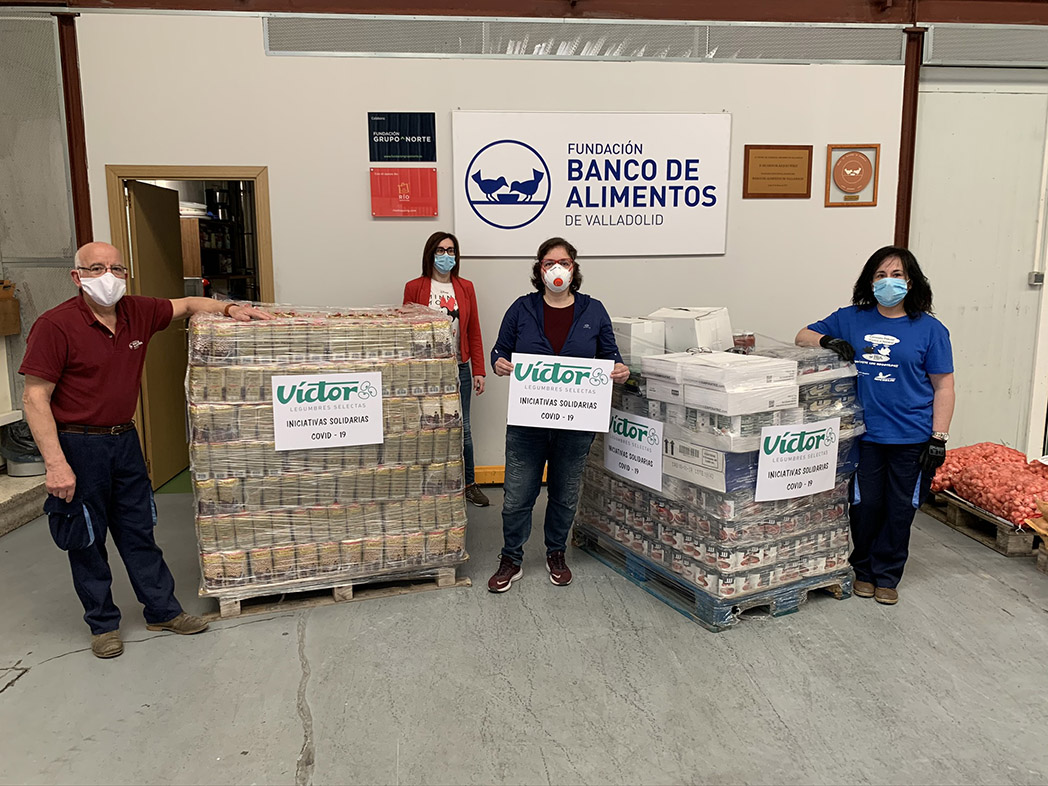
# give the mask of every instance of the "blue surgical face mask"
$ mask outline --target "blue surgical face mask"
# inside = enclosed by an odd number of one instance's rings
[[[436,268],[440,273],[445,274],[449,273],[454,268],[456,263],[456,259],[454,255],[440,254],[438,253],[434,255],[434,264]]]
[[[898,278],[886,278],[875,281],[873,285],[873,294],[877,301],[883,306],[888,307],[892,307],[903,301],[908,291],[908,284],[904,279]]]

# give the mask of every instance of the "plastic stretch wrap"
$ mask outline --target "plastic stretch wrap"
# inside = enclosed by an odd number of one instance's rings
[[[834,352],[820,347],[814,348],[780,344],[761,336],[754,354],[761,357],[797,361],[797,383],[803,386],[845,377],[855,377],[857,372],[853,364],[843,360]]]
[[[202,573],[201,594],[232,595],[261,589],[304,589],[367,577],[419,572],[464,562],[466,514],[463,492],[462,426],[457,367],[448,320],[420,306],[343,311],[262,306],[278,317],[270,321],[240,322],[214,315],[197,315],[191,320],[187,396],[190,407],[190,459],[197,509],[196,522]],[[271,382],[272,375],[299,375],[380,371],[382,377],[384,441],[380,444],[283,451],[275,450]]]
[[[759,592],[847,568],[850,543],[848,512],[848,484],[856,465],[858,438],[864,431],[862,411],[855,397],[854,368],[837,362],[822,350],[802,350],[785,356],[798,362],[798,374],[826,375],[810,381],[800,376],[799,407],[730,417],[679,404],[654,401],[645,396],[648,380],[635,375],[615,399],[615,407],[664,422],[663,490],[659,493],[610,473],[604,467],[603,439],[596,439],[585,470],[577,527],[614,540],[642,559],[672,571],[682,581],[714,597],[727,598]],[[839,416],[842,420],[835,487],[828,491],[796,499],[755,502],[757,455],[762,427],[806,423]],[[681,459],[695,460],[690,466],[720,467],[713,479],[728,490],[709,488],[711,475],[682,478],[680,470],[687,462]],[[689,453],[691,442],[714,453],[707,463]]]
[[[581,526],[609,536],[642,557],[675,571],[684,581],[717,597],[729,597],[785,585],[800,579],[831,572],[847,565],[850,541],[846,496],[837,494],[834,504],[796,505],[793,512],[775,511],[750,520],[729,522],[669,500],[660,495],[626,481],[607,476],[607,488],[599,489],[588,474],[578,520]],[[603,474],[603,470],[590,467],[590,471]]]
[[[663,471],[665,475],[695,484],[711,490],[727,493],[744,492],[755,489],[758,474],[759,454],[756,444],[747,452],[737,452],[721,450],[685,440],[689,432],[668,426],[666,432]],[[857,434],[853,431],[841,432],[837,460],[836,475],[843,476],[851,474],[857,468]]]

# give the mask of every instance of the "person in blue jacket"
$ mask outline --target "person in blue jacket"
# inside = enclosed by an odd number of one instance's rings
[[[573,577],[565,561],[566,543],[577,507],[583,471],[594,434],[590,432],[508,425],[506,437],[506,462],[502,516],[504,540],[499,567],[487,584],[491,592],[506,592],[522,576],[523,548],[531,532],[533,508],[539,492],[544,468],[548,462],[547,477],[548,496],[544,525],[547,567],[552,584],[564,587]],[[581,292],[582,276],[575,247],[562,238],[551,238],[540,245],[532,271],[532,283],[537,292],[519,297],[506,312],[490,358],[495,372],[499,377],[511,374],[513,353],[616,360],[611,379],[620,383],[629,377],[629,370],[618,351],[609,314],[599,301]]]
[[[795,339],[798,346],[821,346],[856,364],[858,397],[865,410],[866,433],[860,445],[859,463],[853,486],[851,514],[853,549],[850,560],[855,572],[854,593],[890,606],[898,601],[898,586],[907,560],[910,531],[915,512],[926,496],[935,473],[945,460],[948,432],[954,409],[954,370],[949,330],[932,315],[932,290],[911,251],[889,245],[876,251],[867,261],[854,287],[852,304],[801,330]]]

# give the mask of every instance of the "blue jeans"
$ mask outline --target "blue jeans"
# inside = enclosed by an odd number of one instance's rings
[[[60,433],[59,438],[66,458],[76,476],[75,500],[87,505],[94,531],[94,543],[85,549],[70,550],[68,554],[75,588],[85,610],[84,618],[94,635],[116,630],[120,622],[120,612],[113,602],[111,589],[112,577],[105,544],[107,528],[122,558],[137,598],[143,604],[146,623],[153,624],[169,621],[183,611],[174,594],[174,580],[153,537],[156,515],[152,492],[136,431],[132,430],[116,435],[91,435]]]
[[[932,478],[923,476],[919,458],[925,443],[891,445],[863,441],[860,445],[858,469],[853,481],[852,493],[853,501],[850,511],[853,548],[850,560],[858,580],[872,583],[881,588],[895,588],[900,582],[908,555],[908,545],[912,523],[917,509],[928,494]]]
[[[473,385],[472,381],[471,364],[468,362],[459,364],[459,375],[461,404],[463,427],[463,444],[464,480],[467,487],[475,483],[475,472],[474,449],[471,432],[470,417],[470,408]]]
[[[504,546],[501,553],[519,565],[523,560],[523,548],[531,533],[533,508],[540,489],[543,470],[547,465],[547,483],[548,497],[545,515],[544,532],[547,553],[566,550],[567,540],[577,507],[585,464],[594,436],[593,432],[585,432],[515,426],[509,425],[506,436],[506,465],[504,487],[503,522]]]

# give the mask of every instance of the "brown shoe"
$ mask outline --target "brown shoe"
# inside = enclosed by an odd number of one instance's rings
[[[880,587],[876,588],[874,597],[877,602],[886,605],[893,605],[897,603],[899,598],[897,590],[893,588],[883,588]]]
[[[98,658],[105,659],[113,658],[117,657],[123,653],[124,649],[119,630],[116,630],[92,636],[91,649],[93,654]]]
[[[870,598],[875,596],[875,587],[873,583],[869,582],[856,580],[853,585],[853,592],[857,597],[866,598]]]
[[[208,628],[208,623],[200,617],[190,615],[183,612],[173,619],[167,622],[155,624],[148,624],[146,629],[153,631],[168,630],[179,634],[188,635],[199,633]]]
[[[550,577],[551,583],[557,586],[566,586],[572,582],[572,574],[565,561],[565,553],[562,551],[554,551],[547,555],[547,567]]]
[[[466,487],[464,493],[466,500],[478,507],[486,507],[490,505],[490,501],[476,483]]]
[[[490,578],[488,584],[489,591],[499,593],[506,592],[511,588],[512,582],[522,577],[523,573],[521,566],[516,564],[509,558],[501,554],[499,568]]]

